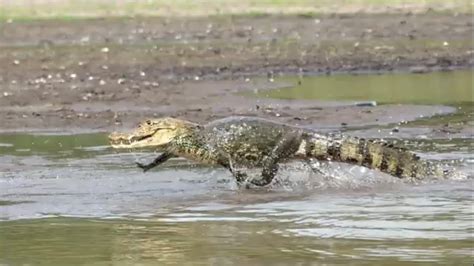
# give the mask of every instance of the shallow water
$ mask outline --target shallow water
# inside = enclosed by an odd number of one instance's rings
[[[468,69],[463,71],[441,72],[435,72],[423,74],[393,74],[389,73],[380,75],[362,74],[356,76],[352,75],[341,75],[306,77],[301,78],[295,77],[281,77],[276,79],[277,81],[287,83],[292,85],[276,90],[264,91],[259,92],[258,95],[272,98],[291,99],[341,100],[362,101],[374,101],[380,104],[397,103],[431,104],[443,104],[458,105],[462,103],[467,103],[471,104],[474,100],[474,85],[473,81],[474,73]],[[301,80],[301,84],[297,83]]]
[[[143,174],[134,165],[134,161],[150,161],[156,154],[149,150],[113,150],[107,146],[105,133],[71,135],[49,134],[0,134],[0,263],[9,265],[42,263],[47,265],[106,264],[250,265],[254,264],[289,265],[347,264],[366,265],[432,264],[471,265],[473,261],[474,230],[472,200],[474,189],[474,142],[471,133],[461,132],[449,138],[433,138],[426,134],[427,130],[445,123],[470,123],[472,111],[453,114],[451,119],[440,117],[400,125],[396,134],[384,127],[369,128],[348,133],[356,135],[399,139],[423,158],[447,162],[464,175],[456,180],[428,181],[418,184],[410,184],[379,172],[341,164],[322,165],[333,176],[328,179],[311,172],[307,166],[297,163],[285,165],[278,177],[280,182],[269,189],[239,190],[230,174],[223,169],[195,165],[181,159],[174,159],[157,169]]]
[[[174,160],[161,169],[144,174],[133,166],[133,161],[151,159],[154,155],[150,152],[111,151],[106,145],[104,134],[74,135],[0,135],[0,188],[0,263],[13,264],[46,262],[50,264],[101,263],[134,263],[223,264],[260,263],[281,265],[293,262],[362,263],[367,260],[395,265],[397,261],[414,262],[468,263],[472,261],[473,228],[472,219],[473,179],[433,182],[419,185],[405,184],[389,176],[357,167],[341,166],[335,167],[337,179],[325,183],[302,165],[287,165],[280,177],[283,181],[269,190],[239,190],[228,173],[223,170],[192,165],[183,160]],[[463,139],[451,142],[439,141],[435,154],[428,144],[415,146],[423,155],[438,160],[465,159],[458,166],[470,176],[474,157],[472,153],[472,141]]]

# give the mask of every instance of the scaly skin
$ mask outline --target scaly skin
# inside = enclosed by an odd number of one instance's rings
[[[359,165],[378,170],[402,178],[421,179],[428,176],[443,176],[447,174],[438,165],[421,159],[413,153],[385,142],[332,134],[321,134],[305,129],[277,123],[264,119],[249,117],[231,117],[217,120],[203,126],[186,121],[172,118],[165,118],[145,121],[139,124],[138,128],[130,134],[112,133],[109,137],[111,144],[115,148],[156,147],[164,152],[148,165],[137,164],[146,171],[173,157],[180,156],[195,161],[208,164],[220,165],[230,170],[239,183],[246,181],[246,175],[235,169],[239,167],[262,167],[262,179],[248,180],[256,186],[267,186],[273,179],[278,170],[278,163],[292,159],[334,161]]]

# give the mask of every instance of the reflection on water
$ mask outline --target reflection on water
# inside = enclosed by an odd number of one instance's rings
[[[286,264],[292,262],[324,261],[335,263],[363,263],[367,260],[395,265],[397,261],[452,263],[471,263],[472,245],[472,210],[467,200],[472,192],[469,183],[448,184],[406,189],[402,193],[391,191],[351,192],[308,196],[298,200],[285,200],[240,204],[238,198],[250,195],[230,195],[223,203],[201,202],[174,207],[159,214],[143,217],[131,217],[127,219],[111,219],[107,217],[100,219],[58,218],[5,222],[0,224],[2,235],[1,262],[8,263],[28,262],[73,263],[111,262],[143,263],[156,261],[172,263],[205,264],[246,264],[253,263]]]
[[[397,139],[424,158],[452,163],[468,178],[459,180],[427,181],[421,184],[409,184],[379,172],[341,164],[324,164],[332,173],[332,178],[325,178],[311,172],[306,165],[296,163],[283,166],[278,178],[280,182],[269,189],[239,190],[230,174],[224,169],[200,166],[181,159],[174,159],[153,171],[142,173],[133,165],[135,160],[149,160],[156,156],[153,151],[115,151],[107,146],[105,134],[55,135],[0,134],[0,264],[13,265],[31,264],[64,265],[81,264],[108,265],[112,264],[237,265],[339,264],[364,265],[434,264],[471,265],[473,260],[473,210],[472,205],[474,166],[472,131],[468,130],[472,122],[472,106],[465,103],[473,85],[466,72],[404,76],[412,81],[397,81],[401,76],[367,76],[363,83],[360,77],[314,78],[319,87],[315,98],[328,99],[358,99],[347,93],[363,89],[361,84],[374,84],[373,88],[399,88],[407,93],[403,99],[387,92],[374,92],[369,100],[410,102],[453,103],[467,110],[447,117],[438,117],[402,125],[396,130],[375,127],[349,132],[354,135]],[[344,91],[344,86],[324,95],[325,81],[332,86],[337,83],[350,84],[352,89]],[[459,130],[454,133],[437,135],[433,133],[436,128],[440,130]],[[419,92],[405,91],[411,84],[424,88]],[[450,93],[438,92],[439,88],[449,86]],[[430,86],[433,91],[427,94],[426,87]]]

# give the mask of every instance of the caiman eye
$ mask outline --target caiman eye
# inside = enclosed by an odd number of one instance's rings
[[[152,124],[150,120],[146,120],[146,124],[149,125],[151,125]]]

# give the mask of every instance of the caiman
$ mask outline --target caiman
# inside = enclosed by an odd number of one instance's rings
[[[338,134],[323,134],[307,129],[278,123],[264,119],[252,117],[232,117],[216,120],[205,125],[201,125],[184,120],[167,117],[158,119],[152,119],[141,122],[135,130],[129,134],[115,132],[109,135],[110,144],[115,148],[130,148],[153,147],[163,152],[149,164],[136,164],[145,171],[159,165],[173,157],[182,157],[198,162],[225,167],[232,173],[240,184],[246,181],[258,186],[264,186],[270,184],[277,172],[279,163],[293,159],[303,160],[307,162],[313,159],[325,161],[342,162],[379,170],[400,178],[421,179],[427,176],[445,176],[448,171],[444,171],[441,166],[435,163],[421,159],[414,153],[385,141],[360,138]],[[247,168],[262,167],[261,178],[249,180],[246,174],[238,170],[241,167]]]

